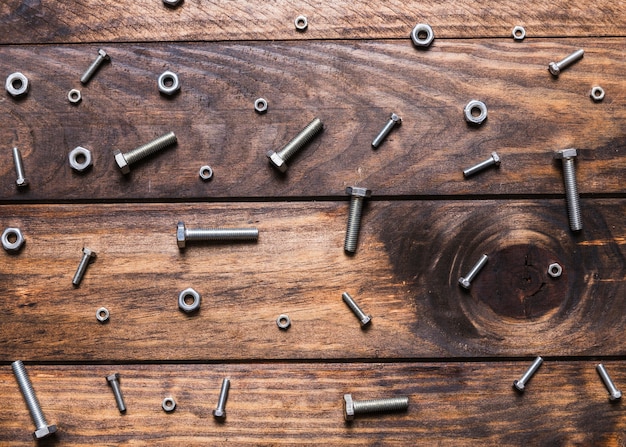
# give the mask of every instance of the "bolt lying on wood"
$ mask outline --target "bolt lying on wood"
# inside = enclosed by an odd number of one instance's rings
[[[460,285],[466,289],[469,289],[471,285],[471,282],[476,276],[488,261],[488,256],[484,253],[479,260],[472,268],[468,274],[464,277],[460,277],[458,281]]]
[[[87,69],[81,77],[80,80],[81,83],[84,84],[88,83],[91,78],[102,64],[105,60],[106,61],[110,60],[110,56],[103,50],[99,48],[97,57],[94,61]]]
[[[555,159],[562,159],[563,173],[567,205],[570,227],[571,231],[578,231],[582,230],[582,222],[580,208],[579,196],[576,179],[575,168],[575,164],[574,160],[577,155],[577,150],[572,148],[568,149],[557,151],[554,156]]]
[[[136,148],[126,153],[122,153],[118,150],[114,151],[115,161],[123,174],[128,174],[130,171],[130,166],[140,160],[152,154],[162,150],[176,143],[177,139],[173,132],[170,132],[150,142]]]
[[[377,148],[391,131],[396,124],[401,124],[403,119],[394,113],[392,113],[387,123],[379,133],[374,139],[371,144],[373,148]]]
[[[359,320],[362,327],[367,326],[371,321],[371,315],[366,315],[358,305],[353,299],[349,293],[343,291],[342,296],[343,300],[349,307],[357,317]]]
[[[351,195],[351,200],[350,204],[346,235],[344,243],[344,250],[348,253],[352,254],[356,251],[360,227],[363,206],[365,198],[370,198],[372,191],[366,188],[356,187],[346,187],[346,193]]]
[[[226,412],[225,408],[230,386],[230,381],[228,378],[224,378],[222,384],[218,401],[217,407],[213,411],[213,416],[217,419],[223,421],[226,417]]]
[[[25,177],[23,162],[20,150],[16,147],[12,148],[13,155],[15,168],[17,176],[16,185],[21,188],[25,187],[29,185],[29,181]]]
[[[57,430],[56,425],[48,425],[37,398],[28,375],[22,362],[19,360],[12,363],[12,368],[21,391],[36,427],[33,437],[36,439],[41,439],[54,434]]]
[[[491,157],[488,159],[469,168],[464,170],[463,173],[466,178],[481,171],[491,166],[496,166],[496,167],[500,166],[500,162],[501,162],[500,158],[496,152],[492,152]]]
[[[533,362],[526,372],[522,376],[519,380],[514,381],[513,386],[517,391],[522,392],[525,390],[525,386],[528,381],[534,374],[538,369],[543,362],[543,360],[539,355]]]
[[[96,253],[88,248],[84,247],[83,250],[83,255],[73,278],[72,283],[76,288],[81,282],[88,265],[91,262],[97,257]]]
[[[111,387],[113,391],[117,406],[120,413],[126,412],[126,408],[122,393],[120,388],[119,379],[120,376],[119,373],[115,373],[106,377],[108,383]]]
[[[576,61],[582,58],[584,54],[584,49],[579,49],[558,62],[549,62],[548,69],[553,76],[558,76],[562,70]]]
[[[286,172],[288,168],[286,161],[290,158],[304,146],[308,142],[323,129],[323,123],[319,118],[315,118],[300,132],[279,151],[278,152],[270,151],[266,154],[271,164],[282,173]]]
[[[609,400],[614,401],[621,399],[622,395],[621,391],[618,390],[611,379],[603,364],[599,364],[595,367],[597,371],[609,392]]]
[[[257,228],[239,228],[227,229],[221,228],[199,229],[187,229],[182,221],[177,223],[177,241],[178,247],[182,249],[186,247],[187,242],[194,241],[222,242],[231,241],[255,241],[258,239],[259,231]]]
[[[344,394],[344,417],[346,421],[352,421],[356,415],[371,413],[383,413],[405,411],[408,409],[409,397],[398,397],[383,399],[356,401],[353,399],[351,394]]]

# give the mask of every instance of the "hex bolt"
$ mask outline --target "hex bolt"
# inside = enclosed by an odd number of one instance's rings
[[[225,420],[226,416],[226,409],[225,411],[226,402],[228,398],[228,394],[230,386],[230,381],[228,378],[224,378],[222,383],[217,406],[212,412],[214,417],[215,418],[221,421]]]
[[[316,118],[307,125],[307,126],[282,148],[279,152],[269,151],[266,154],[271,164],[282,173],[286,172],[288,167],[285,162],[290,158],[304,146],[308,142],[323,129],[323,122],[318,118]]]
[[[122,413],[126,412],[126,407],[124,401],[123,396],[121,392],[119,381],[120,376],[118,372],[113,374],[106,377],[108,383],[111,387],[113,391],[118,409]]]
[[[393,398],[358,401],[354,401],[351,394],[344,394],[344,417],[346,421],[352,421],[356,415],[370,413],[383,413],[405,411],[408,409],[409,397],[397,397]]]
[[[80,262],[73,278],[72,282],[73,286],[77,287],[81,282],[88,265],[90,263],[97,257],[96,253],[88,248],[83,247],[83,254]]]
[[[95,73],[104,61],[110,60],[110,56],[102,49],[99,49],[97,58],[94,61],[88,68],[81,77],[80,80],[81,83],[84,84],[88,83],[90,79]]]
[[[37,398],[26,370],[21,360],[17,360],[12,363],[12,369],[30,413],[32,419],[35,424],[36,428],[33,434],[34,439],[41,439],[54,434],[57,430],[56,425],[48,425],[45,417],[41,409],[40,404]]]
[[[374,139],[372,142],[372,147],[376,149],[391,131],[396,124],[401,124],[403,119],[394,113],[391,113],[389,120],[380,132]]]
[[[259,233],[258,228],[234,228],[230,229],[220,228],[192,229],[187,229],[182,221],[179,221],[177,225],[177,243],[179,248],[185,248],[187,242],[196,241],[221,242],[232,241],[236,242],[243,241],[257,241]]]
[[[371,321],[371,315],[366,315],[358,305],[353,299],[349,293],[343,291],[342,296],[343,300],[349,307],[357,317],[359,320],[362,327],[367,326]]]
[[[14,162],[17,175],[16,183],[17,187],[24,187],[28,186],[29,182],[25,177],[23,162],[20,151],[17,147],[12,148],[13,154]]]
[[[371,197],[371,190],[360,187],[346,187],[346,193],[351,195],[351,200],[350,204],[346,235],[344,245],[344,250],[349,253],[355,253],[359,234],[364,199]]]
[[[177,139],[173,132],[169,132],[166,134],[161,136],[150,142],[140,146],[126,153],[122,153],[118,150],[114,151],[114,156],[117,164],[123,174],[128,174],[130,171],[130,166],[140,160],[152,154],[162,150],[176,143]]]
[[[595,367],[597,371],[609,392],[609,400],[614,401],[621,399],[622,395],[621,391],[618,390],[611,379],[603,364],[599,364]]]
[[[571,231],[578,231],[582,230],[582,222],[580,209],[579,196],[576,180],[575,167],[574,159],[577,155],[577,149],[568,149],[557,151],[554,157],[556,159],[562,159],[563,173],[568,213],[570,226]]]
[[[520,392],[524,392],[525,386],[528,381],[534,374],[538,369],[543,362],[543,360],[539,355],[527,370],[522,376],[519,380],[514,380],[513,386],[516,390]]]
[[[584,54],[584,49],[579,49],[563,59],[558,62],[549,62],[548,69],[553,76],[558,76],[562,70],[576,61],[582,58]]]
[[[500,158],[496,152],[492,152],[492,153],[490,158],[471,167],[463,171],[464,177],[468,177],[477,173],[491,166],[499,167],[501,162]]]
[[[488,256],[484,253],[479,260],[472,268],[468,274],[464,277],[460,277],[458,281],[460,285],[466,289],[469,289],[471,285],[471,282],[476,276],[483,267],[484,267],[488,260]]]

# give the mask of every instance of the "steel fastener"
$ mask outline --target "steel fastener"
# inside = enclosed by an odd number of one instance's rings
[[[23,162],[20,151],[17,147],[12,148],[14,163],[17,176],[16,183],[17,187],[26,187],[29,185],[29,181],[25,177]]]
[[[77,104],[81,102],[82,98],[82,95],[80,90],[75,89],[71,89],[68,93],[68,101],[73,104]]]
[[[582,58],[584,54],[584,49],[579,49],[563,59],[558,62],[549,62],[548,69],[553,76],[558,76],[562,70],[576,61]]]
[[[471,125],[475,125],[477,126],[481,124],[486,120],[488,115],[488,111],[486,105],[482,101],[476,100],[470,100],[464,108],[464,112],[465,120]],[[474,116],[474,111],[479,111],[478,115]]]
[[[98,321],[102,323],[106,323],[109,319],[110,314],[107,308],[103,307],[100,307],[96,312],[96,317]]]
[[[468,274],[464,277],[460,277],[458,281],[460,285],[466,289],[469,289],[471,285],[471,282],[488,261],[488,256],[484,253],[479,260],[472,268]]]
[[[106,61],[110,60],[110,56],[102,49],[99,49],[97,58],[94,61],[87,69],[81,77],[80,80],[81,83],[84,84],[88,83],[91,78],[102,64],[105,60]]]
[[[29,82],[27,77],[23,74],[19,72],[16,72],[9,75],[6,80],[5,84],[5,88],[10,95],[14,97],[19,97],[24,95],[28,92],[29,86]]]
[[[605,92],[601,86],[593,86],[590,92],[590,96],[595,102],[599,102],[603,100],[605,96]]]
[[[319,118],[315,118],[300,132],[279,151],[275,152],[270,150],[266,154],[271,164],[282,173],[286,172],[288,167],[286,161],[289,159],[317,134],[323,129],[323,123]]]
[[[514,39],[515,40],[520,41],[524,39],[526,34],[525,29],[521,26],[515,26],[512,31],[512,35]]]
[[[78,172],[83,172],[92,166],[92,156],[91,151],[85,148],[78,146],[70,152],[68,156],[70,165],[72,168]]]
[[[121,391],[119,381],[120,376],[118,372],[113,374],[106,377],[108,383],[111,387],[113,391],[118,409],[122,413],[126,412],[126,408],[123,397]]]
[[[128,174],[130,171],[130,166],[140,160],[152,154],[162,150],[176,143],[177,139],[173,132],[169,132],[166,134],[161,136],[150,142],[140,146],[126,153],[122,153],[118,150],[114,151],[115,161],[123,174]]]
[[[411,38],[414,45],[419,48],[424,48],[429,47],[432,43],[434,39],[434,33],[431,27],[427,24],[417,24],[413,29],[411,33]]]
[[[82,248],[83,254],[80,262],[73,278],[72,283],[76,288],[81,282],[88,265],[90,263],[97,257],[96,253],[88,248],[84,247]]]
[[[212,168],[208,165],[205,165],[200,168],[199,172],[199,176],[202,180],[206,181],[210,180],[213,176],[213,172]]]
[[[562,159],[563,173],[567,205],[570,227],[571,231],[578,231],[582,230],[582,222],[580,209],[579,196],[576,180],[574,159],[577,155],[577,150],[572,148],[568,149],[557,151],[554,156],[555,159]]]
[[[259,98],[255,100],[254,105],[255,111],[261,114],[267,112],[268,108],[268,103],[266,99],[263,98]]]
[[[282,314],[280,315],[279,315],[276,321],[277,326],[281,329],[284,330],[288,329],[290,327],[291,323],[290,317],[286,314]]]
[[[599,364],[595,367],[597,371],[609,392],[609,400],[614,401],[621,399],[622,395],[621,391],[618,390],[611,379],[603,364]]]
[[[180,81],[177,74],[169,70],[162,73],[158,78],[158,88],[160,92],[166,95],[170,96],[174,94],[180,90]]]
[[[344,394],[344,417],[346,421],[352,421],[356,415],[370,413],[382,413],[404,411],[408,409],[409,397],[396,397],[392,398],[358,401],[354,401],[351,394]]]
[[[226,419],[226,412],[225,408],[230,386],[230,381],[228,378],[224,378],[222,383],[217,406],[212,412],[214,417],[215,418],[222,421]]]
[[[302,32],[306,30],[308,26],[308,21],[306,16],[302,15],[301,15],[296,18],[294,22],[296,30]]]
[[[4,249],[8,252],[14,253],[19,251],[22,247],[25,242],[25,240],[20,229],[19,228],[7,227],[3,232],[1,238],[1,242]]]
[[[53,434],[57,431],[56,425],[48,425],[45,417],[41,409],[40,404],[37,398],[26,370],[21,360],[17,360],[12,363],[12,369],[30,413],[32,419],[35,424],[36,428],[33,434],[35,439],[39,439],[44,438]]]
[[[371,321],[371,315],[366,315],[358,305],[353,299],[349,293],[343,291],[342,296],[343,300],[349,307],[357,317],[359,320],[362,327],[367,326]]]
[[[463,171],[464,177],[468,177],[481,171],[491,166],[496,166],[496,167],[500,166],[501,161],[500,158],[496,152],[492,152],[491,156],[490,158],[471,167]]]
[[[374,139],[372,142],[372,148],[378,148],[378,147],[386,136],[388,135],[396,124],[401,124],[403,119],[394,113],[391,113],[389,120],[380,132]]]
[[[525,386],[528,381],[534,374],[538,369],[543,362],[543,360],[539,355],[527,370],[522,376],[519,380],[514,380],[513,386],[517,391],[522,392],[525,390]]]
[[[187,229],[182,221],[177,223],[177,243],[179,248],[185,248],[187,242],[196,241],[222,242],[227,241],[257,241],[259,232],[257,228],[236,228],[230,229],[220,228],[198,229]]]
[[[346,234],[344,244],[344,250],[349,253],[355,253],[356,251],[360,228],[364,199],[371,197],[372,191],[366,188],[358,187],[346,187],[346,193],[351,195],[348,220]]]
[[[548,266],[548,270],[547,271],[550,276],[554,278],[561,276],[562,272],[562,268],[560,264],[557,263],[553,263]]]
[[[164,411],[168,413],[173,411],[176,407],[176,403],[173,397],[167,397],[163,399],[162,403],[162,407]]]
[[[178,304],[180,309],[187,313],[192,313],[199,309],[201,302],[201,296],[195,289],[191,288],[187,288],[179,293],[178,300]],[[187,300],[190,299],[190,302]]]

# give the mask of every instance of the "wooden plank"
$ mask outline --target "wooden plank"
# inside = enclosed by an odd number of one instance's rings
[[[318,39],[407,38],[415,23],[426,22],[432,26],[437,38],[465,38],[492,37],[511,38],[511,29],[517,25],[525,26],[528,37],[576,36],[580,37],[623,36],[626,23],[626,8],[622,2],[583,0],[574,4],[535,0],[523,4],[510,0],[487,5],[478,1],[424,2],[415,0],[378,2],[338,0],[331,3],[311,0],[281,1],[249,1],[243,4],[220,0],[186,2],[177,8],[167,8],[159,0],[139,0],[124,5],[104,0],[87,0],[62,4],[37,1],[6,0],[0,6],[0,26],[3,30],[0,43],[44,43],[134,41],[182,41]],[[294,26],[295,17],[302,14],[308,17],[309,26],[305,33],[298,33]]]
[[[569,231],[564,200],[506,201],[371,201],[365,209],[357,254],[351,257],[343,254],[348,202],[240,203],[208,204],[24,205],[2,206],[3,224],[21,227],[27,242],[22,252],[12,257],[3,252],[0,268],[1,361],[19,357],[33,361],[195,361],[269,359],[332,359],[526,356],[533,355],[625,355],[626,341],[618,335],[626,323],[624,312],[626,277],[626,229],[622,223],[626,207],[623,200],[582,200],[584,231],[576,237]],[[175,242],[175,225],[180,219],[190,227],[259,227],[259,243],[190,246],[181,252]],[[201,310],[197,315],[184,314],[177,307],[178,292],[191,286],[203,295]],[[364,331],[341,299],[341,292],[348,291],[374,319],[370,329]],[[78,289],[70,285],[84,245],[99,253]],[[467,292],[456,283],[485,252],[491,259]],[[284,312],[293,319],[289,331],[279,331],[274,320]],[[98,324],[94,312],[103,305],[111,311],[110,323]],[[547,266],[555,261],[563,265],[563,275],[555,279],[547,276]]]
[[[552,160],[553,151],[571,146],[581,150],[578,165],[579,190],[584,194],[624,194],[623,172],[626,167],[626,140],[623,125],[626,115],[624,39],[575,39],[516,43],[488,40],[446,41],[424,54],[405,42],[314,42],[116,45],[109,49],[114,58],[83,91],[83,102],[76,108],[67,102],[68,89],[79,86],[78,79],[96,49],[75,46],[3,47],[0,72],[23,71],[31,80],[31,93],[19,103],[7,96],[0,104],[0,120],[11,124],[0,129],[4,149],[0,151],[0,197],[7,201],[44,200],[196,199],[246,197],[343,197],[345,188],[357,182],[370,188],[379,196],[534,194],[564,194],[560,163]],[[325,131],[290,162],[287,176],[282,176],[269,165],[265,152],[279,149],[317,115],[325,121]],[[179,145],[134,166],[130,175],[123,177],[113,160],[113,149],[127,151],[171,130],[178,135]],[[546,69],[548,61],[567,54],[579,46],[588,50],[583,60],[554,80]],[[482,99],[490,109],[487,121],[479,129],[469,128],[463,118],[462,108],[472,98]],[[66,156],[78,144],[90,149],[94,157],[94,169],[80,176],[71,170]],[[169,68],[179,73],[183,91],[171,99],[159,95],[156,84],[157,75]],[[17,191],[10,147],[20,146],[31,185],[28,191]],[[494,150],[502,157],[502,167],[465,180],[461,170],[489,157]],[[370,143],[387,120],[391,110],[399,113],[404,121],[375,152]],[[592,85],[603,85],[607,95],[603,103],[593,103],[588,94]],[[207,184],[198,179],[199,166],[210,163],[216,176]],[[263,116],[253,112],[254,99],[262,96],[269,100],[269,112]]]
[[[620,445],[626,425],[622,404],[610,404],[606,390],[595,370],[597,360],[557,361],[548,359],[530,382],[524,395],[518,395],[511,387],[531,361],[504,362],[375,364],[335,364],[127,365],[28,365],[31,379],[49,423],[59,424],[58,441],[64,445],[128,445],[137,443],[155,445],[211,445],[231,443],[238,445],[320,445],[329,443],[347,445],[412,445],[416,444],[475,445],[479,442],[494,445]],[[4,397],[5,411],[0,412],[0,442],[16,445],[32,445],[33,426],[9,367],[0,366],[0,394]],[[409,397],[409,410],[404,413],[360,417],[351,424],[344,423],[342,405],[343,393],[351,393],[357,400],[405,395]],[[216,406],[221,380],[229,376],[232,385],[226,408],[226,423],[217,423],[210,413]],[[121,416],[104,376],[116,371],[120,372],[121,384],[128,410]],[[626,381],[625,361],[603,361],[616,384],[620,389]],[[178,405],[173,413],[165,414],[160,405],[165,396],[175,397]]]

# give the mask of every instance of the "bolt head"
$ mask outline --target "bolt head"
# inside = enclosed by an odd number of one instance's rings
[[[130,172],[130,168],[123,154],[118,150],[117,149],[114,153],[115,160],[118,166],[123,174],[127,174]]]
[[[106,60],[110,60],[110,56],[104,51],[106,50],[100,49],[99,48],[98,53],[99,55]]]
[[[177,227],[177,244],[179,248],[185,248],[186,244],[185,231],[185,226],[183,222],[178,222]]]
[[[556,152],[554,156],[555,159],[563,159],[572,158],[577,156],[577,150],[574,148],[571,148],[562,150]]]
[[[26,178],[18,178],[16,181],[16,185],[19,187],[23,187],[28,186],[29,182]]]
[[[272,151],[268,151],[267,153],[267,157],[269,158],[271,164],[276,168],[282,173],[286,172],[288,167],[285,162],[276,152]]]
[[[460,277],[458,281],[460,285],[466,289],[469,289],[471,285],[471,284],[468,280],[463,277]]]
[[[550,62],[548,66],[548,68],[550,72],[553,76],[557,76],[559,75],[561,71],[559,66],[554,62]]]
[[[370,315],[366,315],[360,322],[363,327],[368,325],[371,321],[371,317]]]
[[[224,420],[226,417],[226,411],[224,410],[216,409],[212,411],[213,417],[220,420]]]
[[[358,187],[347,187],[346,189],[346,193],[352,196],[359,197],[367,198],[371,197],[372,191],[366,188]]]
[[[351,394],[344,394],[344,417],[346,421],[352,421],[354,418],[354,405],[353,400]]]
[[[621,391],[617,390],[616,391],[616,392],[611,394],[609,398],[612,401],[620,400],[622,396],[622,395]]]
[[[492,152],[491,157],[492,155],[492,159],[493,159],[496,166],[499,166],[501,162],[501,160],[499,156],[496,152]]]
[[[392,113],[389,119],[397,124],[401,124],[403,119],[394,113]]]
[[[96,252],[91,250],[91,249],[84,247],[83,248],[83,252],[84,254],[89,256],[91,259],[95,259],[97,256]]]
[[[40,428],[36,430],[33,434],[34,439],[41,439],[49,436],[57,432],[57,426],[55,425],[49,425],[46,427]]]
[[[523,392],[525,388],[523,384],[516,380],[515,380],[513,384],[513,386],[517,391],[522,392]]]
[[[109,383],[115,381],[119,381],[119,377],[120,377],[119,373],[115,373],[106,377],[106,378]]]

